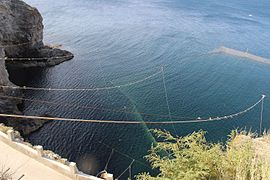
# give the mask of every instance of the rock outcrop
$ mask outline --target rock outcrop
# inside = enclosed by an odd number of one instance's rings
[[[18,110],[17,104],[23,103],[19,100],[7,98],[5,97],[14,96],[21,96],[22,94],[20,91],[16,90],[12,90],[0,87],[0,113],[23,114]],[[27,135],[34,131],[38,130],[46,121],[43,120],[37,121],[25,119],[18,119],[6,118],[0,117],[0,122],[4,122],[6,125],[14,127],[14,128],[22,133],[22,135]],[[7,72],[4,59],[5,55],[3,48],[0,48],[0,85],[7,86],[16,86],[10,82],[8,76],[8,72]]]
[[[37,9],[32,7],[20,0],[0,0],[0,113],[22,114],[18,109],[18,104],[23,103],[19,100],[6,97],[9,96],[23,96],[20,91],[1,87],[11,85],[16,86],[9,81],[8,74],[6,67],[7,66],[19,68],[52,66],[73,58],[73,54],[67,51],[47,46],[44,46],[43,39],[43,18]],[[13,119],[0,117],[0,122],[4,122],[6,125],[14,127],[17,130],[26,135],[40,128],[46,121],[38,121],[23,119]]]
[[[43,19],[41,15],[37,9],[30,6],[24,2],[20,0],[0,0],[0,47],[4,48],[5,55],[7,58],[6,63],[8,66],[25,67],[37,67],[52,66],[73,58],[73,54],[67,51],[54,48],[48,46],[44,46],[43,39]]]
[[[0,84],[5,85],[7,85],[11,83],[9,80],[8,75],[8,73],[6,69],[4,57],[5,57],[4,49],[2,48],[0,48]]]
[[[5,89],[0,87],[0,113],[19,113],[18,109],[17,108],[18,101],[10,100],[3,98],[3,96],[8,95],[18,95],[18,93],[20,92],[11,90]],[[0,48],[0,84],[5,86],[12,85],[13,85],[9,80],[8,76],[8,72],[7,72],[4,59],[5,55],[3,48]]]

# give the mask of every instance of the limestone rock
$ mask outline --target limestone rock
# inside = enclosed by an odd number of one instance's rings
[[[0,84],[2,85],[6,85],[10,84],[9,78],[8,77],[8,73],[6,69],[5,64],[4,58],[5,56],[4,49],[2,48],[0,48]]]
[[[20,0],[0,0],[0,46],[4,47],[5,55],[9,58],[6,63],[8,66],[25,67],[50,66],[58,64],[64,61],[69,60],[73,58],[73,54],[67,51],[60,50],[55,48],[45,47],[43,43],[43,19],[41,15],[37,9],[28,5],[24,2]],[[12,58],[16,59],[13,61],[8,61]],[[28,59],[29,58],[34,58],[33,61]],[[27,62],[25,59],[22,58],[27,58]]]
[[[19,93],[14,91],[6,89],[0,87],[0,113],[8,112],[11,113],[18,113],[17,105],[18,101],[15,102],[15,101],[3,98],[2,96],[14,94]],[[0,85],[14,85],[9,81],[8,74],[8,73],[6,69],[5,64],[4,58],[5,54],[2,48],[0,48]]]
[[[43,39],[43,18],[37,9],[30,6],[21,0],[0,0],[0,86],[15,86],[9,80],[6,66],[23,68],[30,67],[39,67],[52,66],[73,58],[73,54],[67,51],[51,47],[44,46]],[[18,109],[17,105],[21,103],[21,101],[5,97],[3,96],[23,96],[19,91],[0,87],[0,113],[17,114],[22,114]],[[41,127],[46,121],[6,118],[0,117],[0,122],[4,122],[6,125],[14,127],[14,129],[18,130],[25,135],[34,131]]]

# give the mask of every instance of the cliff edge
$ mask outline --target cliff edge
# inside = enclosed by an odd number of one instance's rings
[[[18,109],[18,104],[23,102],[6,97],[9,96],[22,96],[22,93],[18,90],[3,88],[1,86],[16,86],[10,82],[8,73],[6,67],[24,68],[33,67],[39,67],[52,66],[71,59],[73,58],[73,54],[67,51],[50,47],[44,45],[43,40],[43,18],[37,9],[20,0],[0,0],[0,109],[0,113],[18,114],[22,114]],[[23,134],[26,135],[40,128],[44,123],[44,121],[22,119],[0,118],[0,122],[4,122],[6,125],[11,126],[18,130]]]
[[[4,48],[7,66],[26,67],[39,67],[52,66],[71,59],[73,58],[73,54],[67,51],[47,46],[44,45],[43,40],[43,19],[41,15],[37,9],[31,6],[20,0],[0,0],[0,47]]]

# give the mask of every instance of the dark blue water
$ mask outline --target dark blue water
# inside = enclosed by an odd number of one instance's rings
[[[172,115],[184,117],[211,117],[237,112],[244,109],[258,100],[261,94],[270,95],[270,66],[239,58],[222,55],[209,55],[208,52],[222,45],[241,50],[249,49],[251,53],[270,58],[269,46],[270,42],[270,2],[266,0],[253,1],[249,0],[229,0],[225,1],[211,0],[202,1],[164,0],[63,0],[27,0],[27,2],[39,9],[44,17],[45,31],[45,42],[49,44],[62,44],[64,48],[69,50],[75,54],[75,58],[58,66],[39,70],[34,70],[24,73],[29,81],[23,81],[24,85],[39,87],[74,88],[89,88],[109,86],[123,84],[142,79],[158,71],[164,65],[167,91],[170,108]],[[117,150],[145,163],[143,157],[151,145],[155,141],[148,129],[155,128],[165,129],[172,131],[172,126],[120,125],[65,122],[51,122],[29,137],[32,144],[39,144],[58,153],[64,157],[77,162],[81,170],[94,174],[103,169],[111,151],[105,144]],[[94,119],[135,120],[141,121],[156,120],[164,120],[164,118],[154,116],[136,115],[125,113],[131,111],[165,115],[168,113],[161,74],[150,79],[139,84],[118,89],[92,92],[27,92],[26,96],[30,98],[92,106],[99,109],[86,109],[25,102],[24,114],[39,115],[46,115],[62,117]],[[194,124],[180,124],[175,126],[179,137],[200,129],[207,130],[209,139],[217,141],[225,140],[228,133],[235,128],[247,128],[255,131],[259,129],[260,106],[246,114],[231,121],[224,121]],[[132,160],[118,153],[114,153],[107,169],[117,177],[129,164]],[[269,114],[270,103],[266,99],[263,128],[270,128]],[[136,161],[133,167],[133,175],[141,171],[150,170]],[[113,112],[102,109],[116,109],[124,112]]]

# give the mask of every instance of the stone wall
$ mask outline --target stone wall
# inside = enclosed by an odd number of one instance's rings
[[[44,151],[42,146],[33,146],[29,143],[25,143],[18,133],[10,128],[6,128],[6,133],[0,131],[0,141],[1,141],[20,152],[41,163],[46,166],[51,168],[55,171],[68,177],[75,180],[102,180],[102,179],[86,174],[85,174],[77,169],[76,163],[67,161],[67,160],[62,158],[58,155],[50,151]],[[113,176],[112,174],[108,174],[108,178],[105,180],[113,180]],[[0,127],[2,126],[4,125],[0,125]],[[1,148],[0,146],[0,150],[1,152]]]

